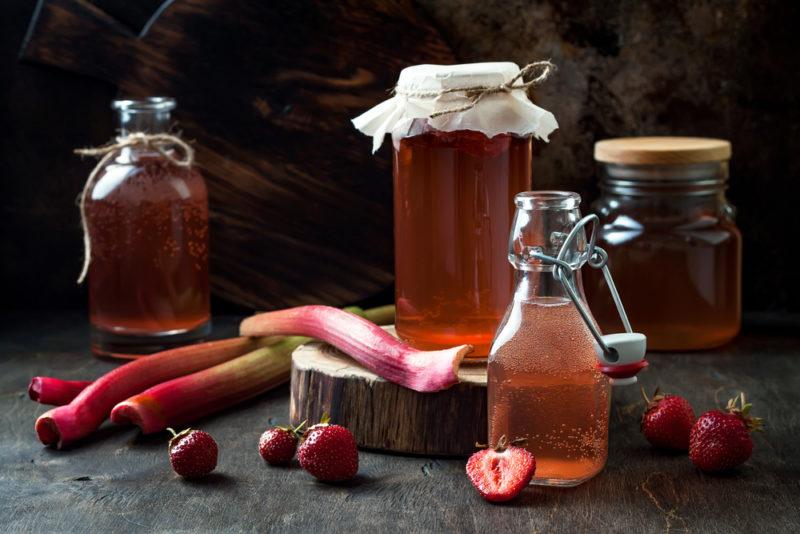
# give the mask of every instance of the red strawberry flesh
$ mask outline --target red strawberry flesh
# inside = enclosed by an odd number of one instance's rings
[[[487,449],[475,453],[469,458],[466,468],[468,477],[483,498],[491,502],[503,502],[514,498],[528,485],[535,471],[536,464],[534,456],[524,448],[511,446],[503,450]]]

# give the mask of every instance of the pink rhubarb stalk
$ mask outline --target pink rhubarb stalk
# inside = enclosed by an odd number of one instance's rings
[[[123,365],[100,377],[75,397],[69,404],[52,409],[39,417],[34,427],[42,443],[60,448],[86,436],[98,428],[107,417],[115,404],[158,383],[207,368],[231,359],[273,340],[255,339],[242,337],[203,343],[164,351]]]
[[[216,412],[265,392],[289,380],[292,350],[310,340],[305,337],[287,337],[273,345],[261,348],[226,362],[192,374],[164,382],[148,389],[117,404],[111,412],[111,421],[120,424],[130,423],[136,425],[146,434],[157,432],[172,426],[180,426],[199,418]]]
[[[91,381],[73,381],[60,379],[51,377],[38,376],[32,378],[28,388],[28,393],[30,398],[35,401],[44,404],[59,406],[67,404],[73,400],[79,393],[92,383]]]
[[[295,348],[308,341],[307,337],[294,336],[284,338],[275,344],[254,351],[216,366],[154,386],[116,405],[111,413],[111,422],[136,424],[145,434],[161,431],[171,426],[179,426],[261,394],[289,380],[291,365],[291,355]],[[384,306],[364,311],[356,307],[347,309],[376,323],[387,324],[394,321],[394,306]]]
[[[419,351],[401,342],[376,325],[351,313],[327,306],[303,306],[285,310],[263,313],[245,319],[240,326],[240,333],[244,336],[301,335],[322,340],[338,348],[378,375],[387,380],[420,392],[433,392],[448,388],[458,382],[457,370],[462,360],[473,348],[469,345],[462,345],[445,350],[431,351]]]

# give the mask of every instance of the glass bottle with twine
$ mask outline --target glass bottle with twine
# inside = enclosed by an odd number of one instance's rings
[[[78,155],[98,157],[99,161],[90,174],[79,198],[85,253],[78,284],[88,276],[92,350],[97,355],[134,357],[204,338],[210,330],[208,255],[208,203],[205,182],[194,165],[194,149],[177,134],[168,133],[171,110],[175,108],[174,98],[154,97],[141,100],[117,100],[111,105],[120,116],[120,135],[112,142],[101,147],[76,149]]]

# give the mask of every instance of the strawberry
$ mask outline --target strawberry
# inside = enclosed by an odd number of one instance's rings
[[[294,456],[297,448],[299,430],[305,425],[305,421],[295,428],[291,426],[285,427],[276,427],[268,428],[261,436],[259,442],[259,452],[262,458],[271,465],[288,465]]]
[[[186,478],[200,477],[213,471],[217,465],[218,449],[216,442],[208,433],[192,429],[188,429],[176,434],[174,430],[169,428],[173,436],[170,440],[168,446],[170,462],[174,471],[179,475]]]
[[[655,447],[659,448],[686,451],[689,447],[689,433],[695,421],[695,413],[689,402],[683,397],[659,393],[657,388],[652,399],[648,399],[642,387],[642,394],[648,404],[642,418],[640,428],[648,442]]]
[[[753,444],[750,433],[754,431],[759,431],[763,429],[762,419],[748,416],[751,405],[745,402],[744,392],[728,402],[727,411],[715,410],[704,413],[695,423],[691,431],[689,456],[694,465],[704,472],[718,472],[731,469],[745,462],[752,454]]]
[[[502,436],[495,448],[489,448],[474,453],[469,459],[466,466],[466,471],[470,481],[484,499],[491,502],[503,502],[514,498],[528,485],[535,471],[536,463],[534,455],[525,449],[514,445],[516,441],[509,445],[505,436]]]
[[[352,479],[358,471],[358,453],[355,440],[351,432],[343,426],[329,424],[327,416],[323,416],[322,422],[309,428],[305,433],[297,454],[301,467],[319,480],[332,482]]]

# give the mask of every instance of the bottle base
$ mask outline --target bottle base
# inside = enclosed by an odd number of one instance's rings
[[[600,471],[596,472],[580,478],[572,479],[546,478],[533,478],[529,484],[535,486],[555,487],[568,488],[577,486],[595,477]]]
[[[419,350],[445,350],[459,345],[466,344],[472,345],[473,351],[466,355],[466,361],[486,361],[490,350],[493,333],[454,332],[438,333],[433,333],[416,328],[411,328],[402,324],[396,324],[396,330],[401,340]]]
[[[95,356],[122,359],[136,359],[157,352],[202,341],[210,334],[212,324],[209,320],[194,328],[143,334],[123,334],[112,332],[91,326],[91,351]]]

